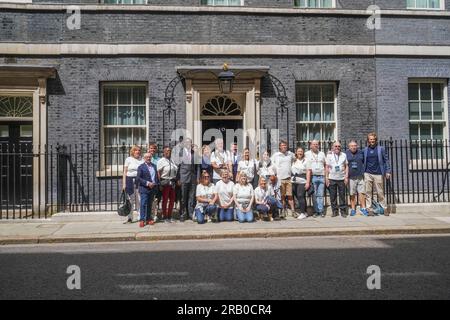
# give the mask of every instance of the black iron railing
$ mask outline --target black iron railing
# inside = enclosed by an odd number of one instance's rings
[[[79,212],[116,211],[122,186],[123,163],[129,154],[129,146],[100,150],[95,145],[47,146],[34,149],[32,145],[12,145],[0,144],[0,219],[45,218],[59,212]],[[380,142],[386,149],[392,169],[392,179],[385,183],[388,204],[450,202],[450,146],[447,140],[420,141],[398,140],[390,140]],[[325,153],[331,149],[332,141],[321,142],[321,148]],[[292,147],[293,151],[297,145],[308,149],[308,142],[296,142]],[[341,141],[344,151],[348,141]],[[359,145],[365,145],[365,141],[359,141]]]

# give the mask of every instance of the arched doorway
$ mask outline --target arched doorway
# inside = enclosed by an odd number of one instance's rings
[[[239,129],[243,129],[243,124],[244,112],[243,108],[239,102],[231,97],[226,95],[218,95],[210,98],[202,105],[200,112],[200,116],[202,123],[202,144],[211,144],[216,139],[221,137],[224,141],[224,147],[228,149],[232,142],[240,142],[242,139],[242,132],[236,131]]]

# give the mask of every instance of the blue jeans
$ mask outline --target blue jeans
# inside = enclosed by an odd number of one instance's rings
[[[142,192],[140,194],[141,199],[140,210],[140,221],[147,221],[152,220],[151,209],[152,211],[152,205],[154,200],[155,194],[156,189],[152,189],[150,193],[146,193]]]
[[[203,224],[207,221],[205,219],[206,215],[210,216],[211,217],[217,209],[217,206],[215,205],[207,205],[203,207],[203,213],[199,208],[195,209],[195,212],[197,219],[198,224]]]
[[[253,222],[254,218],[253,215],[253,211],[251,210],[248,212],[243,212],[238,209],[236,209],[236,212],[238,220],[240,223],[249,222]]]
[[[234,208],[230,207],[232,208],[225,209],[221,208],[217,209],[219,210],[219,221],[228,221],[230,222],[234,220]]]
[[[318,176],[314,175],[312,178],[312,183],[314,187],[313,203],[314,207],[314,212],[320,214],[324,213],[324,202],[325,180],[324,176]]]

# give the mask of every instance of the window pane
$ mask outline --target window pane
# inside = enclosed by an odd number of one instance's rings
[[[21,125],[20,128],[20,137],[31,137],[33,136],[33,132],[32,125]]]
[[[310,106],[310,121],[321,121],[321,104],[319,103],[311,103]]]
[[[333,141],[335,140],[334,136],[335,126],[334,124],[326,124],[324,127],[324,135],[323,139],[326,141],[330,140]]]
[[[422,102],[421,105],[421,120],[432,120],[432,103],[430,102]]]
[[[438,83],[434,83],[436,84],[433,84],[433,100],[442,100],[443,98],[443,85]]]
[[[433,124],[433,139],[438,140],[443,140],[444,138],[444,128],[443,124]]]
[[[132,116],[132,107],[130,106],[122,106],[120,107],[119,108],[119,124],[122,125],[135,125],[134,120]]]
[[[433,8],[436,9],[440,8],[440,0],[429,0],[429,8]]]
[[[427,4],[428,0],[416,0],[416,8],[427,8]]]
[[[419,84],[417,83],[409,83],[409,89],[408,87],[409,96],[409,100],[419,100]]]
[[[324,121],[333,121],[335,120],[334,109],[334,103],[325,103],[323,104],[324,114]]]
[[[117,88],[110,88],[106,87],[105,89],[104,87],[104,104],[107,105],[116,105],[117,103]]]
[[[145,87],[135,87],[137,88],[133,88],[133,103],[134,105],[138,104],[145,105],[146,101],[145,100],[146,95],[145,92]]]
[[[104,124],[107,125],[117,125],[117,107],[113,106],[115,107],[104,107]]]
[[[409,104],[410,116],[410,120],[420,120],[420,103],[418,102],[410,102]]]
[[[442,107],[442,103],[440,101],[438,102],[434,102],[433,105],[433,112],[434,120],[443,120],[443,113],[444,111]]]
[[[410,124],[410,139],[413,140],[419,140],[419,125],[417,124]]]
[[[134,139],[132,144],[134,145],[143,146],[147,144],[146,138],[145,129],[141,128],[136,128],[134,129],[133,130],[133,135]]]
[[[300,103],[302,104],[297,104],[297,121],[308,121],[308,104],[304,103]]]
[[[308,125],[304,124],[297,124],[297,140],[300,141],[308,141]]]
[[[110,146],[117,145],[117,130],[119,129],[111,128],[106,128],[105,131],[105,143],[104,141],[105,146]]]
[[[428,140],[432,139],[431,132],[431,124],[422,124],[420,127],[420,139],[423,140]]]
[[[130,128],[120,128],[119,131],[119,145],[122,145],[131,146],[133,142],[132,135],[132,129]]]
[[[0,137],[3,138],[8,138],[9,136],[9,126],[7,125],[0,125]]]
[[[131,96],[132,88],[130,87],[121,87],[123,88],[118,88],[119,104],[124,105],[130,105],[131,103]]]
[[[414,8],[415,6],[415,0],[407,0],[407,8]]]
[[[332,85],[326,85],[322,86],[322,97],[323,101],[330,102],[334,102],[334,86]]]
[[[321,140],[321,130],[320,125],[309,125],[309,135],[310,141],[315,140]]]
[[[297,86],[296,95],[296,102],[307,102],[308,100],[308,86],[306,85],[299,85]]]
[[[145,125],[145,106],[134,106],[133,111],[134,112],[133,119],[134,117],[133,121],[135,125]]]
[[[314,86],[309,86],[309,101],[312,102],[320,102],[321,100],[321,87],[316,85],[312,85]]]
[[[431,100],[431,84],[429,83],[423,83],[421,84],[420,85],[420,99],[423,100]]]

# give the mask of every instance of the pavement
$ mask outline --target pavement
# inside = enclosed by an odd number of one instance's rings
[[[284,221],[246,223],[242,224],[236,222],[197,224],[191,221],[170,223],[160,223],[140,229],[138,223],[124,224],[124,219],[113,213],[76,213],[58,214],[50,219],[42,220],[37,219],[25,220],[0,220],[0,245],[60,243],[138,241],[189,240],[214,239],[296,237],[321,236],[381,235],[402,234],[450,234],[450,210],[434,210],[431,205],[418,212],[411,210],[409,214],[404,211],[388,216],[369,217],[359,216],[344,218],[340,217],[310,218],[300,221],[291,217]]]
[[[450,299],[450,235],[384,235],[380,236],[323,237],[252,239],[184,240],[178,241],[51,244],[0,246],[0,259],[2,266],[0,277],[0,300],[11,299],[62,299],[66,300],[89,299],[166,300],[175,301],[171,304],[158,305],[167,316],[176,315],[178,307],[202,305],[211,306],[215,302],[177,301],[178,300],[204,300],[237,301],[229,303],[247,304],[243,300],[263,300],[263,305],[271,305],[271,300],[312,300],[323,299],[352,301],[362,299],[376,300],[415,299]],[[278,315],[285,306],[272,305],[273,316]],[[378,282],[373,276],[375,266],[379,272]],[[300,310],[298,305],[293,305],[293,312]],[[198,316],[193,318],[200,319],[205,317]]]

